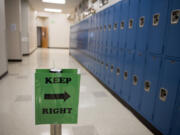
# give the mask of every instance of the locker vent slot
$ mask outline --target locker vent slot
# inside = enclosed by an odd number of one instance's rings
[[[139,26],[140,28],[144,27],[145,21],[145,17],[141,17],[139,21]]]
[[[120,68],[117,68],[116,75],[119,76],[120,74]]]
[[[113,72],[114,68],[113,64],[112,66],[111,64],[111,70],[110,68],[111,72]]]
[[[121,24],[120,28],[123,29],[124,29],[124,25],[125,25],[124,21],[122,21]]]
[[[128,71],[124,72],[124,80],[127,80],[128,78],[128,72],[126,72]]]
[[[132,29],[133,27],[133,19],[130,19],[129,22],[129,29]]]
[[[111,31],[111,27],[112,27],[109,23],[108,28],[108,30]]]
[[[135,74],[133,77],[133,85],[137,86],[136,85],[138,84],[138,78]]]
[[[114,30],[117,30],[118,24],[116,22],[114,25]]]
[[[106,64],[106,69],[108,69],[108,64]]]
[[[161,88],[160,91],[160,101],[161,99],[164,103],[165,102],[167,98],[168,92],[165,88]]]
[[[173,12],[172,10],[171,17],[171,24],[178,24],[180,16],[180,10],[174,10]]]
[[[144,90],[147,92],[149,92],[151,88],[151,84],[150,81],[145,81],[144,86]]]
[[[160,18],[160,14],[155,14],[153,17],[153,26],[158,26]]]

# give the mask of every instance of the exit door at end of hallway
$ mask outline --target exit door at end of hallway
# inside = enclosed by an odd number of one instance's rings
[[[37,27],[37,33],[38,47],[47,48],[48,48],[48,28],[46,27]]]

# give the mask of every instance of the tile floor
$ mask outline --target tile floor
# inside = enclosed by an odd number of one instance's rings
[[[9,74],[4,78],[0,82],[0,135],[50,135],[50,126],[48,125],[35,126],[34,115],[34,74],[36,68],[50,68],[54,67],[67,68],[79,68],[82,74],[81,81],[80,95],[79,114],[79,121],[77,125],[63,125],[62,135],[152,135],[152,133],[140,122],[136,119],[131,112],[130,112],[120,103],[99,83],[80,65],[72,58],[69,55],[68,50],[44,49],[39,49],[30,56],[28,56],[23,58],[23,62],[19,63],[9,63]]]

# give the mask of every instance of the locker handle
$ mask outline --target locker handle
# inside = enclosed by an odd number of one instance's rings
[[[114,68],[114,67],[115,66],[111,65],[110,71],[113,72]]]
[[[120,74],[120,68],[117,68],[116,73],[117,76],[121,75]]]
[[[111,31],[111,27],[112,27],[110,23],[108,26],[108,30]]]
[[[173,10],[171,13],[171,24],[178,24],[180,16],[180,9],[176,10]]]
[[[114,25],[114,30],[117,30],[118,24],[116,22]]]
[[[165,88],[161,88],[160,91],[160,100],[164,102],[165,102],[167,98],[168,92]]]
[[[108,64],[106,64],[106,71],[108,68]]]
[[[121,24],[120,28],[123,30],[124,29],[124,25],[125,25],[124,21],[122,21]]]
[[[104,25],[104,31],[106,31],[106,25]]]
[[[160,18],[160,14],[154,14],[153,19],[153,26],[158,26]]]
[[[139,26],[140,28],[144,27],[145,21],[145,17],[141,17],[139,21]]]
[[[136,85],[138,84],[138,78],[135,74],[133,77],[133,85],[137,86]]]
[[[124,80],[127,80],[128,78],[128,72],[126,70],[124,73]]]
[[[104,65],[104,62],[102,60],[101,65]]]
[[[129,29],[132,29],[133,27],[133,19],[130,19],[129,22]]]
[[[151,88],[151,82],[149,81],[145,81],[144,86],[144,90],[147,92],[149,92]]]

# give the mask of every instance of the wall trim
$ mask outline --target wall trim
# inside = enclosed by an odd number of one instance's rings
[[[8,62],[22,62],[22,59],[8,59]]]
[[[72,56],[70,52],[70,56],[78,63],[89,73],[105,88],[109,93],[125,107],[131,112],[132,112],[135,117],[143,124],[145,125],[143,126],[146,126],[150,131],[156,135],[164,135],[156,128],[148,121],[140,114],[133,108],[128,104],[121,98],[113,92],[113,90],[103,83],[92,73],[83,65],[73,56]]]
[[[2,78],[4,78],[8,73],[8,71],[5,72],[5,73],[0,76],[0,80],[2,80]]]
[[[23,56],[28,56],[34,53],[38,48],[37,47],[30,52],[31,53],[23,54]]]

